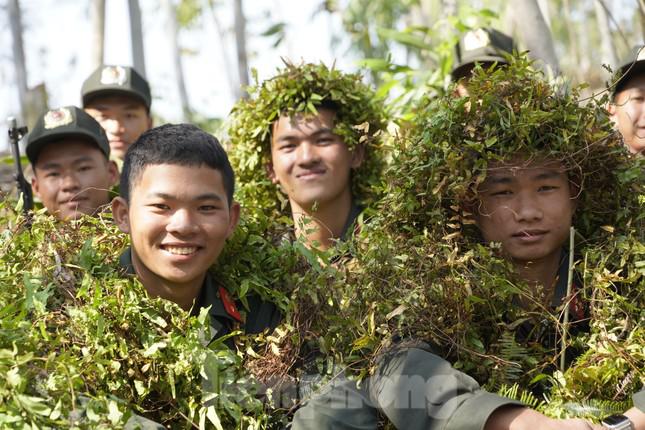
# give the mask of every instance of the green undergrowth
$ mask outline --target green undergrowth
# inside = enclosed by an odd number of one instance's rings
[[[16,215],[5,199],[0,209],[3,227],[0,246],[0,428],[120,428],[134,415],[145,417],[171,428],[261,428],[267,421],[262,402],[256,396],[257,383],[241,366],[241,358],[219,340],[205,347],[205,333],[209,333],[209,321],[206,309],[194,318],[170,301],[149,298],[138,281],[122,276],[118,268],[118,257],[126,245],[126,237],[117,231],[109,218],[86,218],[72,225],[60,223],[41,213],[34,216],[31,227],[26,226],[24,217]]]
[[[292,318],[307,322],[294,330],[300,344],[325,353],[318,360],[318,368],[331,361],[342,362],[360,377],[374,372],[374,357],[404,339],[422,340],[454,366],[474,377],[489,391],[506,393],[511,386],[531,399],[540,410],[555,417],[580,416],[591,418],[630,406],[631,395],[645,384],[645,301],[643,161],[628,154],[603,109],[604,100],[581,102],[578,89],[566,89],[547,81],[524,57],[514,59],[508,68],[486,73],[480,69],[471,82],[469,97],[428,99],[417,105],[415,118],[392,143],[393,157],[384,174],[388,183],[383,198],[362,214],[366,222],[356,238],[338,246],[329,267],[310,284],[290,292],[294,303]],[[485,178],[488,164],[508,161],[520,154],[522,160],[557,160],[578,188],[575,216],[574,271],[579,281],[578,299],[589,306],[589,330],[575,333],[558,318],[564,308],[550,309],[545,291],[530,287],[518,277],[496,243],[483,244],[472,216],[478,200],[477,187]],[[266,351],[274,351],[289,363],[297,362],[294,335],[269,339]],[[522,339],[516,334],[523,324],[535,329]],[[564,370],[559,366],[563,349],[569,355]],[[309,311],[309,303],[316,303],[321,314]],[[564,345],[560,336],[565,330],[569,334]]]

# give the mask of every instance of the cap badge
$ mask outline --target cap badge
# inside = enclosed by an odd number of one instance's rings
[[[491,44],[489,34],[485,30],[481,29],[470,31],[464,36],[464,41],[463,43],[465,51],[471,51],[477,49],[482,48]]]
[[[60,109],[51,110],[46,113],[44,117],[44,125],[45,129],[51,129],[55,128],[69,124],[73,122],[73,118],[72,114],[70,110],[66,108],[58,108]]]
[[[123,67],[119,66],[107,66],[102,70],[101,75],[100,83],[106,85],[118,85],[120,86],[125,84],[127,80],[127,76],[126,71]]]

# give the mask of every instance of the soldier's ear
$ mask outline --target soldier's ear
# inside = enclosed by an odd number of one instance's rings
[[[351,162],[351,168],[355,169],[359,167],[361,167],[360,166],[364,160],[365,156],[365,145],[363,144],[357,144],[353,150],[351,150],[352,155]]]
[[[273,167],[273,163],[268,161],[265,165],[266,172],[268,177],[274,185],[275,184],[279,184],[279,180],[276,175]]]
[[[113,218],[116,224],[121,231],[130,234],[129,209],[128,204],[124,198],[120,197],[115,197],[112,201],[112,208]]]
[[[241,212],[240,204],[234,201],[231,204],[229,211],[229,224],[227,234],[226,236],[227,238],[231,236],[239,222],[240,216],[240,210]]]
[[[31,187],[33,192],[36,196],[40,198],[39,189],[39,183],[36,176],[35,170],[34,168],[34,173],[31,179]]]
[[[119,175],[119,171],[116,163],[112,160],[110,160],[108,165],[108,171],[110,187],[116,184],[118,180]]]

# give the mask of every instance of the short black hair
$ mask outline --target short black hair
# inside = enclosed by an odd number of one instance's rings
[[[122,169],[120,181],[120,194],[126,201],[130,203],[130,195],[134,182],[139,179],[146,167],[150,165],[170,164],[185,166],[207,166],[220,172],[226,192],[229,206],[232,204],[235,181],[234,174],[227,155],[220,143],[215,137],[205,132],[196,126],[189,124],[168,124],[146,130],[127,151]]]

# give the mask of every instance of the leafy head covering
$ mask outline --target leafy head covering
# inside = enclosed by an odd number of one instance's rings
[[[512,60],[508,67],[491,71],[478,69],[468,87],[469,97],[447,97],[425,100],[417,109],[413,122],[393,144],[394,155],[384,174],[388,181],[385,197],[377,204],[377,214],[362,228],[351,271],[327,291],[340,290],[346,295],[339,303],[348,303],[346,312],[326,332],[328,337],[337,336],[355,348],[376,351],[394,338],[424,339],[433,345],[433,349],[493,389],[504,383],[529,382],[553,361],[554,351],[531,338],[521,346],[515,339],[516,325],[530,320],[535,328],[543,321],[554,322],[552,312],[542,305],[544,298],[521,279],[501,253],[498,247],[483,244],[472,214],[478,186],[485,178],[488,164],[520,160],[558,160],[579,189],[574,224],[579,233],[574,254],[582,256],[576,267],[585,287],[584,293],[604,298],[594,302],[592,324],[602,324],[594,333],[610,333],[626,317],[630,322],[642,319],[642,210],[643,180],[641,160],[630,156],[607,116],[601,101],[581,104],[577,90],[562,90],[548,82],[523,56]],[[586,386],[606,395],[611,385],[595,381]],[[623,332],[633,331],[634,339],[642,339],[643,330],[632,325]],[[528,308],[510,305],[519,298],[528,298]],[[634,353],[634,363],[643,363]]]
[[[364,202],[372,200],[374,192],[372,185],[381,178],[382,156],[379,150],[381,144],[380,135],[386,124],[383,101],[375,96],[374,92],[362,82],[360,74],[348,74],[321,64],[309,64],[295,65],[286,63],[276,76],[263,82],[249,88],[249,98],[240,100],[233,108],[228,131],[230,142],[229,152],[232,164],[241,184],[238,194],[239,199],[247,206],[262,208],[275,208],[281,213],[286,206],[286,199],[267,178],[266,166],[270,162],[271,132],[273,123],[282,115],[294,116],[298,114],[317,115],[317,107],[332,105],[336,113],[334,132],[342,137],[350,149],[360,144],[367,145],[363,165],[352,174],[352,192],[355,197]]]
[[[593,101],[581,102],[578,89],[569,90],[556,87],[547,81],[540,72],[534,70],[525,56],[513,60],[509,66],[492,71],[478,70],[469,84],[469,96],[462,98],[447,97],[425,101],[418,110],[417,115],[405,138],[398,143],[396,156],[386,176],[394,179],[384,205],[397,221],[409,224],[417,229],[431,229],[456,239],[475,231],[469,209],[477,198],[477,187],[484,180],[489,163],[506,162],[520,158],[528,161],[548,159],[560,162],[579,191],[574,219],[577,230],[586,238],[599,231],[599,227],[628,225],[639,213],[633,211],[638,205],[636,198],[642,188],[639,161],[629,157],[601,102]],[[402,210],[391,210],[394,203]]]

